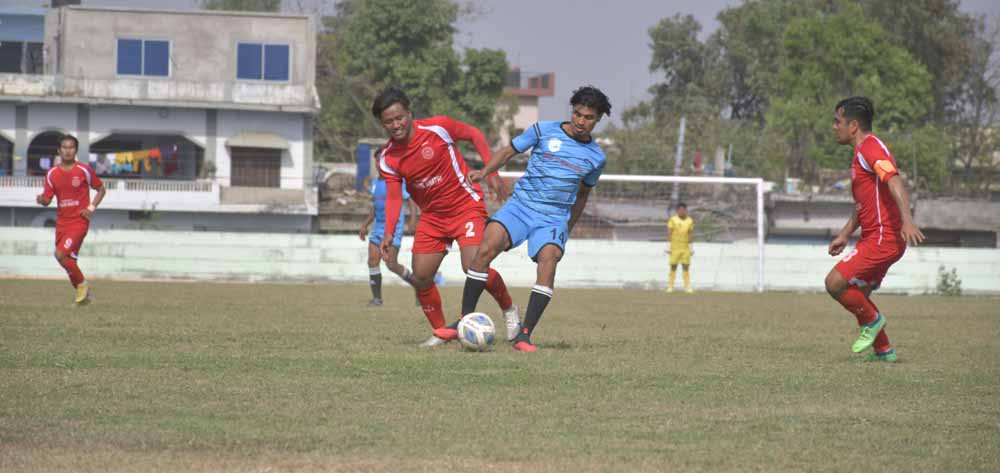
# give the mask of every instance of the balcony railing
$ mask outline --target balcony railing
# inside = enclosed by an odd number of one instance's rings
[[[45,99],[86,100],[114,103],[147,103],[225,104],[239,106],[270,108],[304,111],[314,111],[319,109],[318,97],[313,89],[300,84],[266,83],[251,83],[236,81],[197,82],[172,79],[163,80],[122,78],[116,79],[93,79],[59,75],[32,75],[0,73],[0,95]]]

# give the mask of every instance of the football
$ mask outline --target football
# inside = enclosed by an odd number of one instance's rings
[[[459,323],[458,328],[458,338],[463,347],[472,351],[483,351],[488,350],[495,340],[495,327],[493,322],[487,314],[479,312],[474,312],[464,316]]]

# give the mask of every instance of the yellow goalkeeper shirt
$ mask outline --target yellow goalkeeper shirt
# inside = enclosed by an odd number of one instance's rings
[[[689,248],[690,238],[693,232],[694,226],[694,220],[689,216],[683,219],[674,214],[668,221],[668,227],[671,237],[671,250],[686,250]]]

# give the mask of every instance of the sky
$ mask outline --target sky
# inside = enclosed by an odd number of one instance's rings
[[[522,71],[554,72],[556,76],[555,97],[540,99],[540,120],[556,120],[568,117],[568,101],[575,87],[588,84],[599,87],[611,98],[613,119],[619,117],[622,111],[648,98],[648,88],[659,80],[657,75],[649,71],[650,54],[648,29],[661,19],[679,13],[693,15],[702,25],[702,38],[718,27],[714,17],[724,8],[740,4],[741,0],[622,0],[615,2],[604,0],[478,0],[471,3],[476,13],[460,22],[455,41],[458,47],[503,49],[507,54],[509,63],[520,67]],[[82,0],[85,6],[126,6],[142,8],[195,9],[201,3],[197,0]],[[961,9],[974,14],[1000,15],[1000,0],[962,0]],[[314,11],[333,4],[334,0],[284,0],[283,8],[287,11]],[[36,6],[47,2],[43,0],[0,0],[0,5]]]

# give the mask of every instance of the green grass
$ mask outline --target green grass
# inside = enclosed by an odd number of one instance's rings
[[[72,291],[64,281],[0,280],[0,471],[684,471],[1000,471],[1000,298],[875,297],[890,319],[887,329],[901,357],[897,365],[864,363],[849,350],[856,333],[852,317],[824,295],[699,293],[692,295],[620,290],[558,290],[534,338],[542,350],[534,354],[514,353],[502,342],[490,353],[465,353],[454,344],[429,350],[416,347],[430,332],[409,291],[401,287],[387,287],[385,307],[363,308],[369,294],[365,285],[268,285],[95,281],[95,304],[71,308]],[[461,289],[452,285],[442,290],[448,314],[456,314]],[[485,293],[480,306],[502,323],[496,304]],[[514,299],[524,306],[528,290],[516,289]]]

